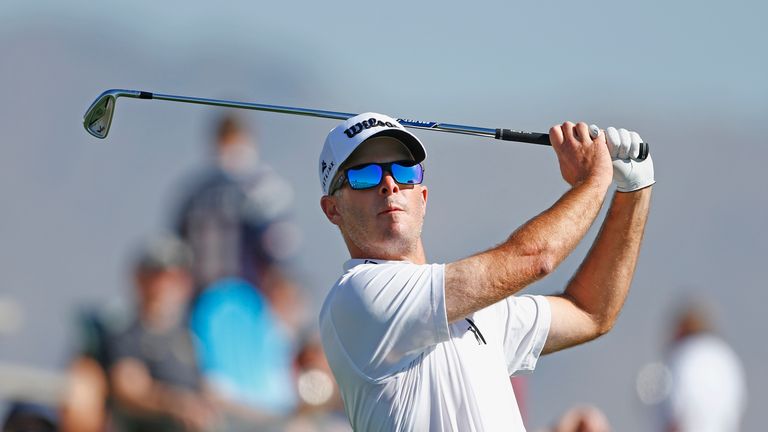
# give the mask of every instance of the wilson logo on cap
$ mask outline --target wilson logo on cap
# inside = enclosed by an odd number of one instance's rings
[[[397,127],[392,123],[387,121],[383,121],[375,118],[370,118],[370,119],[359,122],[344,131],[348,138],[352,138],[364,130],[369,129],[375,127]]]

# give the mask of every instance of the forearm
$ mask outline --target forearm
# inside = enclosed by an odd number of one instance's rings
[[[604,223],[593,246],[582,265],[566,288],[565,295],[570,298],[594,319],[601,326],[601,330],[606,331],[612,326],[627,296],[635,270],[649,210],[652,186],[639,191],[627,193],[616,192]]]
[[[183,396],[173,389],[161,384],[153,383],[146,388],[126,389],[120,391],[116,389],[115,394],[117,401],[124,407],[130,410],[148,414],[175,416],[178,411],[179,401]]]
[[[539,256],[544,264],[544,273],[548,273],[555,269],[574,249],[594,222],[603,204],[608,184],[594,180],[585,182],[574,187],[565,194],[551,207],[519,228],[508,238],[506,242],[490,251],[499,258],[505,259],[521,256]]]
[[[187,399],[197,397],[191,392],[165,385],[152,378],[143,366],[132,360],[122,360],[111,372],[111,379],[115,398],[125,408],[144,413],[177,416],[183,402]]]
[[[554,270],[576,246],[594,221],[603,203],[608,185],[600,179],[590,178],[575,186],[561,197],[554,205],[516,230],[504,243],[492,249],[449,265],[446,269],[446,295],[449,323],[513,294]]]
[[[651,186],[638,191],[627,193],[616,192],[602,227],[591,249],[580,267],[568,284],[563,295],[551,299],[553,310],[553,327],[561,330],[551,332],[544,350],[545,354],[588,341],[605,333],[611,329],[627,297],[636,266],[650,205]]]

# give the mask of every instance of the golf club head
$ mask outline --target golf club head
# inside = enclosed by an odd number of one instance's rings
[[[83,124],[86,130],[92,135],[103,140],[109,132],[112,121],[116,99],[122,96],[138,98],[141,92],[140,91],[112,89],[104,92],[96,98],[84,115]]]

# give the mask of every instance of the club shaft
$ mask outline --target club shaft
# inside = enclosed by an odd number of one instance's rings
[[[143,98],[190,103],[205,105],[254,110],[307,116],[343,120],[350,118],[356,115],[356,114],[302,108],[262,104],[222,100],[182,96],[142,92],[146,95],[151,95],[151,97],[144,96]]]
[[[348,119],[358,114],[303,108],[223,100],[154,93],[139,91],[132,91],[121,94],[123,96],[144,99],[150,99],[188,103],[271,112],[341,120]],[[549,145],[549,138],[547,134],[487,128],[455,124],[397,118],[398,122],[405,127],[426,130],[435,130],[460,134],[482,136],[505,140],[532,143],[536,144]]]
[[[112,89],[106,91],[96,99],[84,116],[84,126],[92,135],[104,139],[108,133],[114,108],[113,104],[118,97],[125,97],[143,99],[152,99],[215,106],[263,111],[341,120],[346,120],[358,114],[331,111],[273,105],[232,101],[155,93],[133,90]],[[397,120],[402,126],[410,128],[441,131],[460,134],[482,136],[508,141],[512,141],[546,145],[550,145],[549,135],[544,133],[529,132],[506,129],[495,129],[445,123],[398,118]],[[636,160],[643,160],[649,156],[649,147],[647,143],[640,143],[639,154]]]

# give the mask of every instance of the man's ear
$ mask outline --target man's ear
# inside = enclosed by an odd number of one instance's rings
[[[338,210],[338,206],[336,200],[334,196],[325,195],[321,197],[320,204],[323,212],[329,221],[335,225],[340,226],[341,220],[341,216]]]
[[[420,193],[421,203],[421,209],[422,213],[421,216],[423,219],[426,215],[426,211],[428,196],[428,191],[427,187],[422,185],[418,185],[418,192]]]

